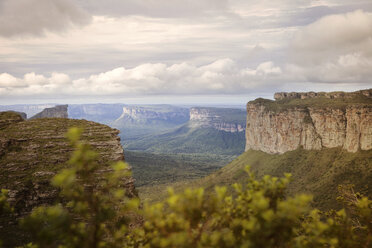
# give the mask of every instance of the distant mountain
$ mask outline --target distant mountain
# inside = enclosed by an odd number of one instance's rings
[[[207,108],[199,107],[190,109],[190,120],[185,124],[171,131],[156,135],[150,135],[133,141],[129,141],[126,145],[126,150],[132,150],[159,153],[204,153],[226,155],[239,155],[244,151],[245,137],[245,111],[239,109],[217,108]]]
[[[15,105],[0,105],[0,112],[7,111],[14,111],[26,113],[28,117],[34,116],[36,114],[40,112],[46,108],[50,108],[56,106],[56,104],[19,104]]]
[[[32,120],[31,119],[50,118],[68,118],[68,112],[67,114],[68,105],[57,105],[57,106],[49,108],[45,108],[44,110],[28,119]]]
[[[178,107],[170,105],[137,105],[135,106],[123,106],[122,111],[118,118],[111,123],[111,126],[120,130],[121,132],[121,136],[124,141],[146,135],[158,133],[167,130],[174,128],[181,125],[185,123],[189,120],[189,110],[186,108]]]
[[[83,119],[97,122],[109,125],[117,119],[121,115],[124,104],[70,104],[68,110],[69,118],[76,119]]]

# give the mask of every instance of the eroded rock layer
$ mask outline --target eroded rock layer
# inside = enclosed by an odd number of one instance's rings
[[[340,92],[323,94],[313,93],[301,93],[299,98],[295,93],[291,93],[285,98],[279,98],[276,93],[277,102],[263,99],[258,99],[247,104],[246,150],[250,149],[263,151],[269,153],[282,153],[297,149],[300,145],[305,149],[315,149],[341,147],[350,152],[355,152],[359,150],[368,150],[372,148],[372,90],[365,90],[351,93]],[[343,96],[341,97],[328,97],[330,96]],[[303,94],[307,98],[302,98]],[[279,93],[285,95],[288,93]]]

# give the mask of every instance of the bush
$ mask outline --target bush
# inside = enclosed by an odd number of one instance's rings
[[[56,206],[36,208],[21,224],[32,234],[33,242],[28,247],[178,247],[312,247],[372,247],[372,202],[366,198],[346,190],[340,200],[344,201],[349,209],[324,213],[310,208],[311,196],[301,195],[286,199],[285,191],[290,179],[290,174],[282,178],[266,176],[257,181],[247,168],[247,184],[233,184],[233,191],[225,187],[217,187],[213,195],[206,195],[203,189],[188,189],[179,195],[170,190],[168,199],[163,202],[144,206],[139,210],[138,199],[128,199],[123,189],[122,179],[130,175],[125,163],[117,163],[104,175],[98,173],[99,167],[95,162],[96,154],[86,145],[79,142],[79,130],[73,128],[67,135],[76,149],[70,161],[71,168],[63,171],[54,177],[52,183],[61,190],[62,202]],[[145,221],[136,228],[129,228],[136,214],[142,215]],[[96,185],[92,184],[98,176],[102,177]]]

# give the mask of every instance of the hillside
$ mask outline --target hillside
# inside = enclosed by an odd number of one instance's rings
[[[254,173],[259,177],[267,174],[280,177],[287,173],[292,173],[292,181],[289,185],[288,192],[291,196],[297,193],[309,193],[314,195],[314,206],[324,209],[335,208],[341,207],[336,203],[337,189],[338,185],[354,184],[356,190],[371,197],[372,181],[372,150],[366,151],[359,151],[355,153],[351,153],[339,148],[316,150],[306,150],[299,148],[299,149],[281,154],[269,154],[259,151],[250,150],[245,152],[240,156],[220,170],[205,178],[197,182],[198,185],[202,185],[206,187],[210,190],[216,185],[229,185],[234,182],[240,182],[246,180],[246,175],[244,172],[245,165],[249,165]]]
[[[143,187],[140,192],[142,197],[148,201],[153,202],[163,199],[167,196],[167,188],[172,187],[178,192],[182,191],[186,188],[191,187],[204,187],[208,193],[214,192],[215,186],[230,186],[234,183],[244,182],[247,178],[244,168],[249,165],[253,173],[259,178],[265,175],[270,175],[278,177],[283,177],[285,173],[292,173],[292,179],[287,191],[288,195],[293,195],[301,193],[306,193],[314,195],[313,206],[324,210],[332,208],[339,208],[341,207],[336,200],[338,193],[338,185],[353,184],[356,190],[372,198],[372,194],[370,190],[372,187],[372,150],[353,153],[348,152],[340,148],[336,148],[310,151],[299,148],[299,149],[281,154],[269,154],[259,151],[250,150],[245,152],[230,163],[219,170],[204,178],[190,181],[179,181],[172,184],[161,184],[149,187],[150,186]]]

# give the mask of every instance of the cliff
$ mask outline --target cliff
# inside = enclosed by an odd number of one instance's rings
[[[47,118],[68,118],[68,114],[67,109],[68,111],[68,105],[57,105],[57,106],[49,108],[45,108],[44,110],[37,114],[31,117],[30,119]]]
[[[225,108],[227,109],[219,108],[207,108],[195,107],[190,109],[190,120],[189,125],[192,127],[213,128],[220,131],[231,132],[231,133],[240,132],[244,132],[245,128],[245,114],[243,110]]]
[[[307,150],[316,149],[341,147],[350,152],[355,152],[359,150],[368,150],[372,148],[372,89],[348,93],[342,92],[320,93],[308,92],[310,93],[275,93],[276,101],[260,99],[247,103],[246,151],[250,149],[263,151],[269,153],[282,153],[296,149],[301,146]]]
[[[88,121],[57,118],[47,118],[25,121],[14,113],[5,112],[7,113],[0,113],[0,142],[0,188],[10,189],[10,202],[15,207],[14,217],[0,220],[0,239],[8,242],[8,245],[18,240],[22,235],[17,228],[17,220],[29,213],[34,208],[40,205],[46,204],[50,204],[56,201],[58,193],[56,189],[50,186],[49,181],[57,172],[66,167],[72,151],[72,149],[65,138],[66,131],[71,127],[80,127],[84,129],[82,140],[90,144],[99,154],[99,158],[98,163],[102,165],[102,172],[111,162],[125,159],[123,149],[120,144],[119,131],[104,125]],[[133,179],[129,179],[126,183],[126,189],[129,196],[136,196]]]

